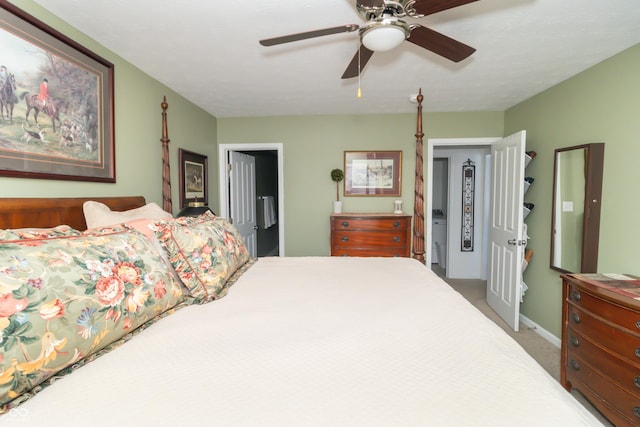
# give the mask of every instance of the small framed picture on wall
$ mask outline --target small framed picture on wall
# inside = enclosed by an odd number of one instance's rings
[[[182,209],[192,202],[201,202],[205,205],[208,205],[208,190],[207,186],[208,178],[207,174],[208,166],[208,158],[206,156],[182,149],[179,149],[179,175],[180,197],[180,208]]]

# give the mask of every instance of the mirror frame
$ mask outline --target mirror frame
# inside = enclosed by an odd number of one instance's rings
[[[589,143],[570,147],[555,149],[554,156],[553,199],[552,210],[551,235],[550,268],[565,273],[597,273],[598,263],[599,235],[604,157],[604,143]],[[556,205],[561,202],[556,199],[556,189],[558,177],[558,159],[560,153],[579,149],[586,149],[585,168],[585,185],[584,214],[582,228],[581,263],[580,271],[569,271],[554,264],[554,248],[556,221]]]

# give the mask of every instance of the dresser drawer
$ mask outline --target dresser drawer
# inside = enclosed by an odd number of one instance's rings
[[[400,247],[396,248],[345,248],[337,247],[332,250],[332,256],[344,256],[367,257],[407,257],[410,255],[405,248]]]
[[[640,363],[640,337],[625,331],[593,316],[593,314],[572,305],[568,306],[568,322],[570,329],[575,331],[583,336],[589,337],[590,340],[597,343],[602,347],[607,348],[624,358],[632,362]],[[569,336],[569,344],[571,344],[571,337]]]
[[[335,225],[335,230],[399,230],[406,231],[409,227],[409,223],[408,218],[398,217],[400,218],[370,218],[372,219],[355,218],[351,219],[347,218],[336,218]]]
[[[608,377],[612,381],[616,383],[640,400],[640,365],[631,363],[624,360],[612,353],[606,351],[582,335],[570,328],[569,331],[569,343],[568,356],[570,360],[577,357],[585,361],[592,367]]]
[[[640,333],[640,313],[601,299],[594,296],[574,286],[570,286],[567,297],[570,303],[577,307],[587,310],[608,321],[621,326],[633,332]]]
[[[389,246],[407,246],[407,238],[406,233],[400,232],[389,232],[369,231],[365,232],[339,231],[335,231],[335,241],[336,247],[355,247],[376,245]]]
[[[620,387],[608,379],[590,366],[587,362],[571,352],[570,356],[567,360],[567,377],[570,382],[575,378],[587,387],[592,395],[595,394],[598,398],[591,401],[601,410],[610,411],[613,405],[615,411],[622,415],[629,425],[638,425],[640,422],[640,399]],[[598,400],[603,398],[608,408],[603,407],[602,403]],[[623,424],[617,423],[618,427]],[[581,389],[577,383],[578,389]]]

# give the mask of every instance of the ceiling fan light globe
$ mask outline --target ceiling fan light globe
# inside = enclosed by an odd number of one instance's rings
[[[388,51],[400,45],[406,38],[406,33],[402,27],[391,25],[386,25],[382,26],[375,26],[370,28],[363,33],[361,37],[363,45],[370,50],[376,52]]]
[[[390,50],[398,46],[410,35],[411,31],[410,26],[404,21],[393,16],[384,15],[371,22],[365,27],[361,31],[360,35],[362,44],[371,51],[378,52]]]

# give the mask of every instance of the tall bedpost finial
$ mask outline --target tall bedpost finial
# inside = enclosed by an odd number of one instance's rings
[[[166,95],[161,103],[162,113],[162,136],[160,140],[162,144],[162,191],[163,209],[169,213],[173,213],[172,210],[171,183],[170,172],[169,151],[168,147],[170,140],[168,137],[167,114],[168,104],[166,101]]]
[[[423,139],[424,135],[422,127],[422,102],[424,98],[420,89],[416,99],[418,103],[417,112],[416,149],[415,180],[414,203],[413,236],[413,258],[425,263],[424,238],[424,190],[423,167]]]

